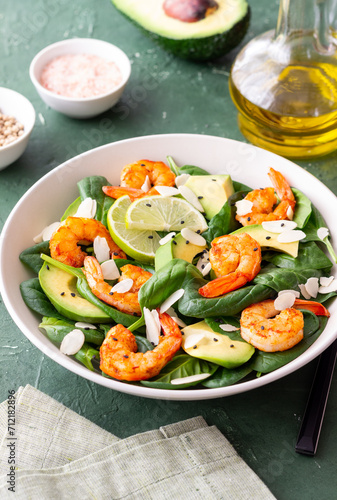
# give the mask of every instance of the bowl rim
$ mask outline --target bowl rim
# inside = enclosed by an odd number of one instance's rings
[[[104,40],[93,38],[75,37],[55,42],[45,47],[35,55],[30,64],[29,71],[30,79],[38,91],[43,93],[60,101],[78,103],[91,103],[115,94],[116,93],[125,86],[129,79],[131,74],[131,64],[130,60],[124,51],[117,46]],[[41,57],[50,51],[55,48],[64,46],[73,42],[77,43],[90,42],[104,44],[111,47],[118,52],[124,57],[127,64],[127,70],[125,73],[121,71],[123,77],[121,83],[111,91],[94,97],[79,98],[64,96],[51,91],[42,86],[35,74],[36,66]],[[116,63],[119,68],[120,69],[118,63]]]
[[[31,133],[34,127],[36,119],[36,112],[34,107],[30,101],[22,94],[14,90],[4,87],[0,87],[0,95],[4,90],[4,93],[10,93],[20,97],[26,104],[32,119],[30,124],[28,127],[24,126],[24,133],[17,139],[11,143],[0,147],[0,155],[2,151],[8,151],[9,149],[13,149],[26,139]]]

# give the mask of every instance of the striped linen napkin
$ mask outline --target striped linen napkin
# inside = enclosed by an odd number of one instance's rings
[[[15,426],[9,425],[9,406],[7,400],[0,405],[0,499],[7,499],[37,500],[90,499],[103,500],[132,499],[139,500],[164,499],[203,499],[270,500],[275,498],[264,484],[239,456],[231,445],[215,426],[208,426],[203,417],[197,417],[125,438],[121,439],[102,429],[38,390],[28,385],[15,393]],[[93,453],[93,435],[96,449]],[[12,458],[16,464],[9,463]]]

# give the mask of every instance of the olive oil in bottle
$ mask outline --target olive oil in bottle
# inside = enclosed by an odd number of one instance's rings
[[[337,9],[336,0],[281,0],[277,30],[268,32],[252,40],[238,55],[232,67],[229,84],[231,96],[239,112],[238,120],[240,129],[247,139],[253,144],[290,158],[308,158],[327,154],[337,149],[337,48],[336,33],[331,25],[333,17],[329,15],[333,3]]]

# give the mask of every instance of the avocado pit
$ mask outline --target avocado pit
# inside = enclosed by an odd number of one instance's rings
[[[165,0],[163,4],[163,8],[167,16],[180,20],[180,21],[190,23],[199,21],[212,14],[218,9],[218,3],[214,0]]]

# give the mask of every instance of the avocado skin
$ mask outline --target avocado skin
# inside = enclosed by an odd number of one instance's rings
[[[216,59],[226,54],[236,47],[243,39],[247,32],[250,23],[251,11],[250,7],[248,7],[246,15],[229,30],[222,33],[206,37],[186,39],[178,39],[168,38],[152,32],[144,28],[126,14],[119,10],[121,14],[141,30],[146,35],[158,43],[161,47],[170,52],[174,55],[181,58],[199,62]]]

